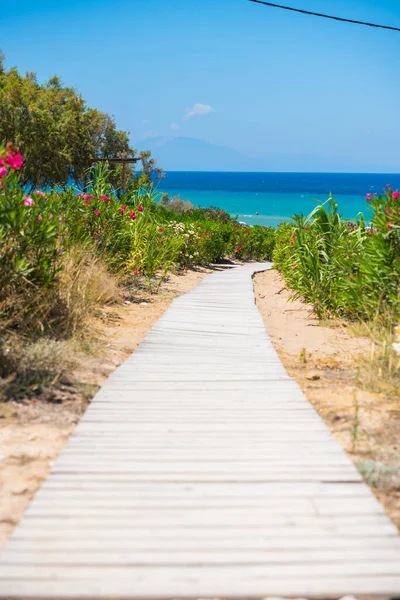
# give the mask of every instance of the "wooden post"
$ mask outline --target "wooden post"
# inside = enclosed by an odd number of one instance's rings
[[[121,181],[121,185],[123,194],[126,194],[127,180],[126,164],[134,164],[142,159],[135,157],[128,158],[124,157],[119,158],[101,158],[93,159],[93,163],[99,162],[102,163],[106,162],[113,164],[122,164]]]
[[[126,192],[126,162],[123,162],[122,165],[122,191],[124,195]]]

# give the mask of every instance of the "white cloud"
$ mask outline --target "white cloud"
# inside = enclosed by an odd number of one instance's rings
[[[176,131],[180,130],[180,126],[176,123],[175,122],[171,124],[170,127],[171,130]]]
[[[144,140],[152,138],[157,137],[160,135],[159,132],[158,132],[154,130],[148,130],[143,133],[142,138]]]
[[[200,116],[206,116],[216,111],[209,105],[199,103],[195,103],[192,108],[185,108],[185,115],[181,118],[184,120],[188,120],[195,117]]]

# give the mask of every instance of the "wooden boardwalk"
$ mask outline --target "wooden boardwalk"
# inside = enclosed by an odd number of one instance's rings
[[[139,599],[172,598],[263,598],[270,596],[338,598],[346,594],[400,596],[400,540],[395,529],[352,464],[303,395],[297,384],[288,376],[270,342],[254,301],[251,274],[270,266],[260,263],[211,274],[192,292],[176,300],[131,357],[108,380],[91,405],[11,539],[0,562],[0,599],[90,598]]]

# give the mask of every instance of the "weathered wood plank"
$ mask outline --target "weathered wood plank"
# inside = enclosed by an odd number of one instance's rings
[[[231,576],[232,571],[237,571],[237,567],[231,568],[226,573],[219,565],[218,570],[206,571],[194,574],[186,569],[176,576],[168,566],[167,572],[161,574],[158,569],[147,569],[141,573],[136,570],[134,575],[127,579],[114,580],[98,576],[89,580],[73,580],[69,578],[46,580],[33,580],[7,579],[1,586],[2,597],[12,600],[23,598],[27,600],[41,600],[55,598],[63,600],[81,599],[120,600],[129,600],[136,597],[145,600],[179,598],[195,598],[193,590],[197,590],[198,597],[216,597],[237,599],[250,598],[262,598],[269,596],[298,597],[335,599],[345,596],[351,589],[355,595],[375,595],[396,597],[400,586],[400,576],[346,576],[313,578],[309,575],[295,580],[289,580],[285,578],[271,579],[261,575],[256,579],[239,578],[239,574],[235,577]]]

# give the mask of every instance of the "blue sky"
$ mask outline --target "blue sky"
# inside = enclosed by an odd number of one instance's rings
[[[3,5],[0,26],[0,44],[7,57],[6,66],[16,65],[21,71],[36,71],[40,82],[57,73],[65,83],[78,89],[89,104],[114,115],[119,127],[131,131],[132,140],[137,147],[143,138],[158,136],[187,136],[230,147],[252,156],[265,159],[267,171],[269,158],[274,156],[281,170],[340,170],[400,172],[400,33],[383,31],[292,14],[241,0],[114,0],[22,1]],[[400,27],[400,0],[284,0],[287,4],[356,19],[374,21]]]

